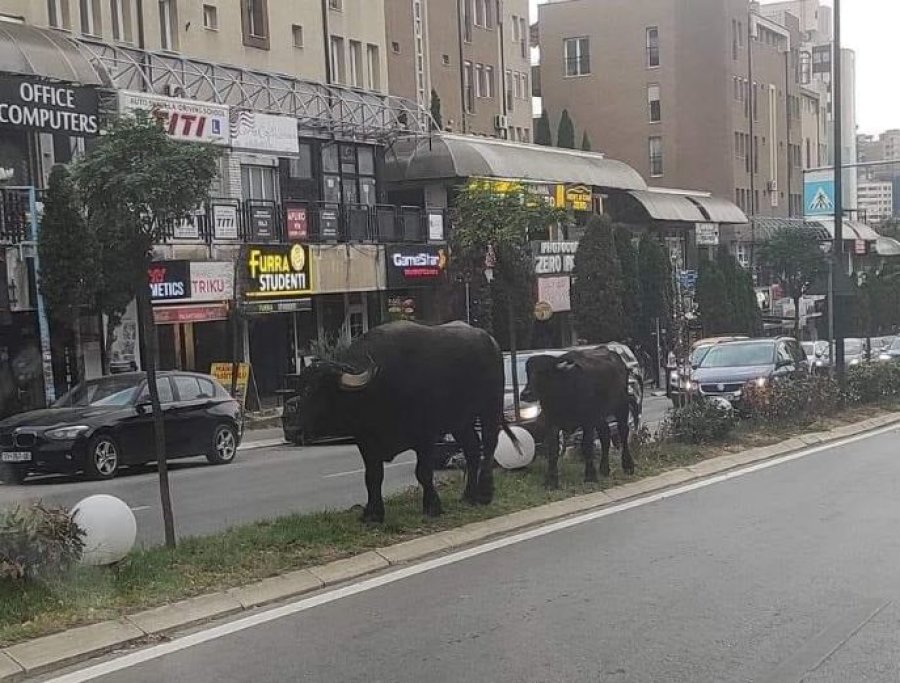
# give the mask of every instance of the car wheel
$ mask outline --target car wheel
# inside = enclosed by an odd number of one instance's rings
[[[236,457],[238,442],[236,430],[231,425],[225,424],[218,424],[214,431],[212,441],[212,448],[207,454],[207,458],[210,463],[216,465],[222,465],[232,463]]]
[[[13,484],[15,485],[23,483],[27,475],[27,471],[26,468],[9,465],[2,465],[0,468],[0,481],[7,484]]]
[[[118,473],[121,462],[121,452],[117,443],[112,436],[105,434],[100,434],[91,439],[88,445],[85,463],[85,473],[89,478],[99,480],[106,480],[114,478]]]

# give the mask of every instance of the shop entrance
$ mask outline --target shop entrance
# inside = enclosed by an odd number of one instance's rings
[[[158,337],[159,354],[158,365],[161,370],[178,370],[209,373],[212,363],[230,360],[232,354],[231,327],[227,321],[214,321],[210,322],[157,325],[156,329]]]

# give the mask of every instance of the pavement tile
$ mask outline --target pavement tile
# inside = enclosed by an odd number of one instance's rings
[[[429,535],[390,546],[376,549],[377,554],[392,565],[422,558],[452,548],[450,538],[433,535]]]
[[[145,636],[144,632],[134,625],[123,621],[109,621],[73,629],[60,633],[11,646],[5,651],[6,655],[15,661],[30,675],[35,675],[51,668],[55,668],[94,656]]]
[[[309,572],[326,585],[343,582],[389,566],[389,561],[378,552],[370,551],[353,557],[310,568]]]
[[[736,467],[738,465],[731,456],[720,456],[701,461],[687,468],[699,477],[708,476],[720,473]]]
[[[288,575],[278,576],[266,579],[246,586],[231,589],[226,593],[239,603],[245,610],[315,590],[323,586],[323,582],[307,570],[301,570]]]
[[[24,672],[23,668],[7,655],[0,651],[0,683],[11,683],[20,679]]]
[[[243,608],[241,603],[233,597],[225,593],[215,593],[174,603],[128,616],[127,620],[148,634],[156,634],[239,611]]]
[[[280,578],[286,581],[288,584],[287,590],[293,595],[295,595],[320,589],[324,586],[324,581],[314,574],[308,569],[302,569],[283,574]]]

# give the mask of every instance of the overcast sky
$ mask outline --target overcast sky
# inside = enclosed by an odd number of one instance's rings
[[[900,90],[891,77],[897,63],[896,48],[900,26],[900,0],[842,0],[844,46],[855,50],[857,58],[857,113],[859,133],[877,133],[890,128],[900,128]],[[531,0],[533,21],[537,19],[537,6],[544,0]]]

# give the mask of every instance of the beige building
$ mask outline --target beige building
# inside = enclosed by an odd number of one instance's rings
[[[769,217],[802,214],[801,148],[802,144],[797,19],[788,28],[760,16],[746,0],[648,0],[625,3],[618,0],[572,0],[539,5],[541,94],[555,135],[562,110],[567,109],[576,129],[576,143],[586,130],[594,148],[633,166],[654,186],[698,189],[733,198],[746,213]]]
[[[528,0],[508,0],[498,3],[488,0],[385,0],[389,80],[391,93],[405,97],[427,108],[431,105],[432,89],[439,97],[442,128],[448,131],[491,136],[520,141],[530,141],[532,120]]]
[[[801,114],[801,132],[803,140],[801,145],[802,165],[803,170],[819,168],[827,165],[826,126],[826,118],[825,109],[821,106],[819,93],[803,87],[800,92]]]
[[[867,223],[878,224],[893,218],[893,182],[865,181],[860,181],[858,185],[858,205],[861,216]]]
[[[384,58],[384,16],[382,0],[309,0],[299,1],[277,0],[128,0],[0,0],[0,14],[40,27],[55,27],[104,42],[145,49],[149,51],[176,52],[192,58],[323,82],[333,82],[378,91],[386,89],[387,68]]]

